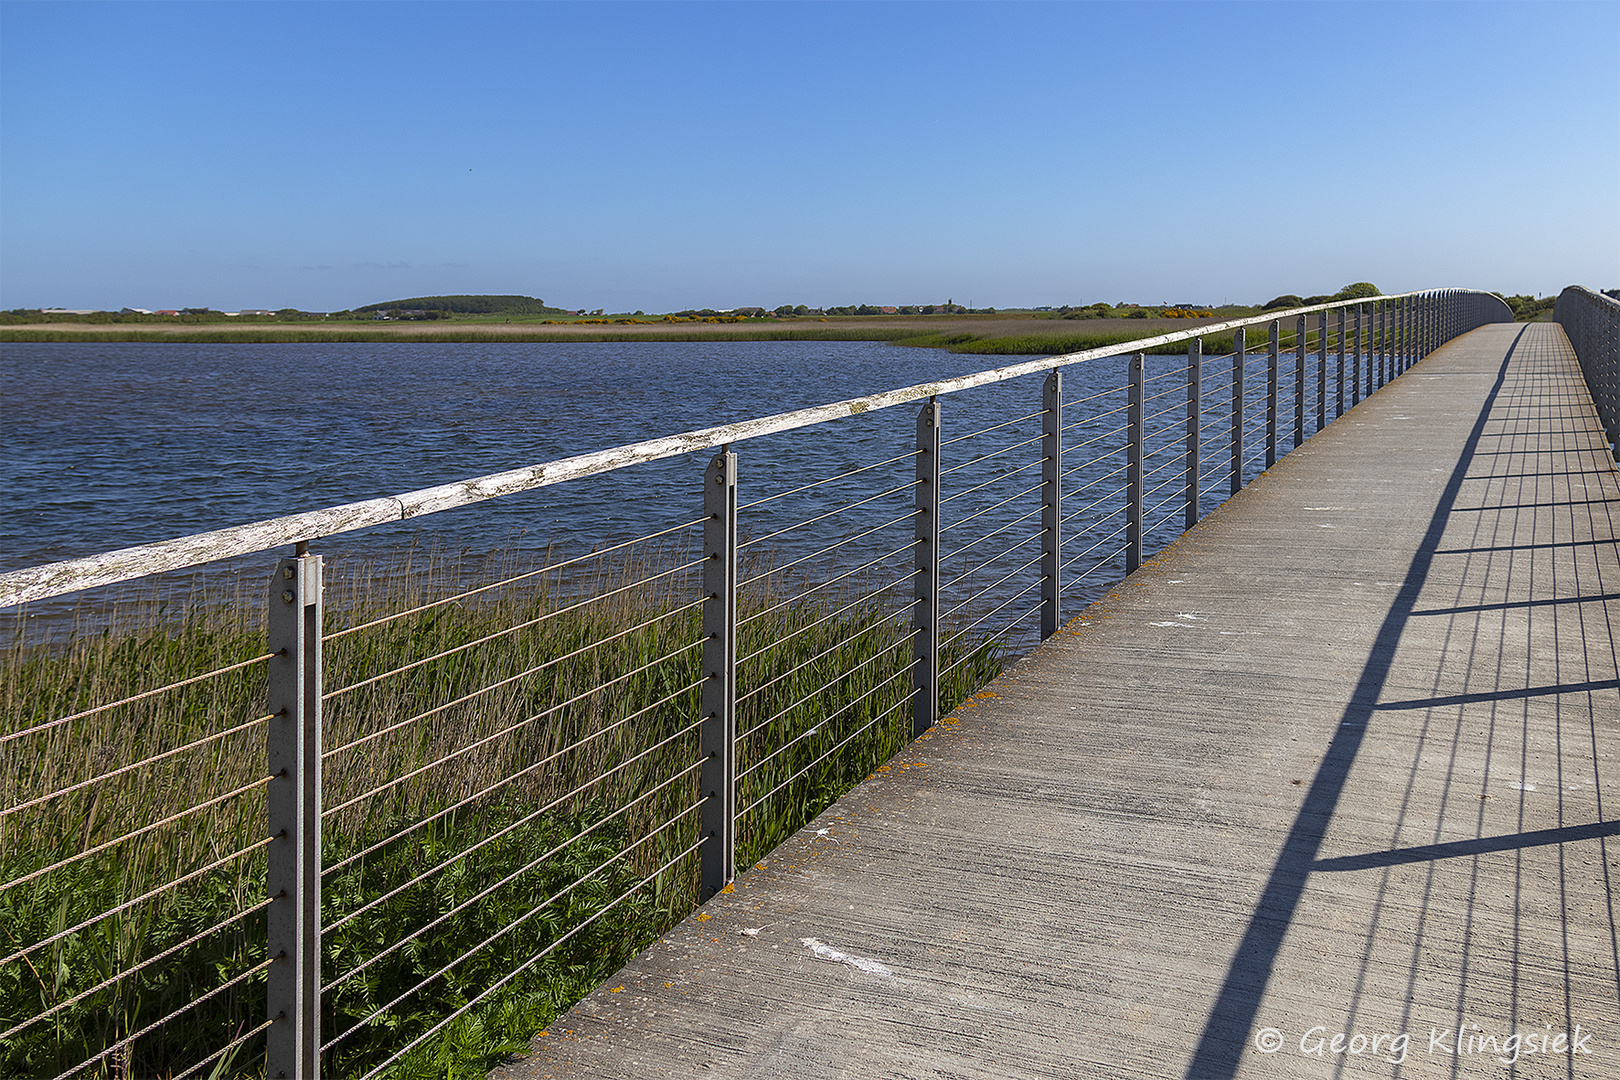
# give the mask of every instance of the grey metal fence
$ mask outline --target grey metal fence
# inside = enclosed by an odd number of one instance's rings
[[[420,491],[0,575],[0,600],[23,626],[27,603],[292,546],[273,566],[268,592],[131,621],[117,609],[85,634],[31,645],[21,629],[7,655],[0,749],[0,1071],[10,1075],[375,1075],[430,1071],[475,1024],[514,1027],[583,989],[734,876],[983,684],[1006,656],[1058,631],[1064,620],[1280,457],[1450,338],[1512,314],[1494,295],[1448,289],[1305,308],[1167,334],[1119,347],[1038,359],[844,402],[629,445]],[[345,533],[656,461],[685,458],[691,480],[660,528],[579,554],[436,562],[431,553],[334,573],[323,552]],[[748,483],[769,471],[770,438],[790,431],[831,440],[829,473]],[[864,423],[875,433],[864,457],[841,435]],[[915,422],[885,423],[881,410],[921,402]]]
[[[1555,306],[1554,318],[1564,327],[1578,358],[1613,457],[1620,461],[1620,299],[1579,286],[1571,286],[1562,291]]]

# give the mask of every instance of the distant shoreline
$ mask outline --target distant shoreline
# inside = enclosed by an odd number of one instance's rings
[[[345,326],[255,323],[235,326],[183,324],[171,327],[146,324],[36,323],[0,327],[0,342],[108,342],[276,344],[311,343],[529,343],[672,341],[886,341],[901,345],[944,348],[959,352],[1030,355],[1102,346],[1177,330],[1188,330],[1220,319],[1093,319],[1071,320],[1020,314],[995,315],[841,316],[831,319],[806,318],[744,325],[691,323],[591,324],[558,324],[470,322],[395,323],[379,326]]]

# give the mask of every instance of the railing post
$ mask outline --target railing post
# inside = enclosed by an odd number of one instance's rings
[[[1386,365],[1389,352],[1388,325],[1389,302],[1380,300],[1376,304],[1374,314],[1373,348],[1376,370],[1376,378],[1371,392],[1382,388],[1386,383]]]
[[[1307,315],[1297,316],[1295,355],[1296,366],[1293,447],[1298,448],[1304,440],[1305,390],[1307,338],[1308,323]]]
[[[1246,362],[1246,329],[1239,327],[1234,334],[1232,361],[1232,389],[1230,467],[1230,494],[1236,495],[1243,485],[1242,474],[1242,445],[1244,422],[1244,370]]]
[[[1145,353],[1132,353],[1130,360],[1127,433],[1127,490],[1125,567],[1127,575],[1136,571],[1141,566],[1143,547],[1143,486],[1145,367]]]
[[[268,664],[267,811],[270,842],[267,854],[267,938],[269,963],[267,985],[266,1077],[318,1080],[320,1073],[321,901],[322,557],[303,553],[279,562],[269,589],[268,644],[272,656]]]
[[[1328,316],[1325,310],[1318,313],[1318,352],[1317,375],[1316,416],[1316,431],[1321,431],[1326,425],[1326,379],[1328,344]]]
[[[1355,308],[1351,372],[1351,405],[1359,404],[1362,396],[1362,382],[1361,378],[1364,343],[1363,313],[1364,305],[1358,304]],[[1370,377],[1370,364],[1367,370]]]
[[[1201,471],[1201,379],[1203,338],[1197,337],[1188,342],[1188,374],[1186,428],[1185,506],[1184,529],[1192,529],[1201,517],[1200,495]]]
[[[1053,636],[1061,624],[1061,520],[1062,438],[1062,372],[1053,369],[1043,387],[1042,550],[1042,594],[1041,635],[1043,639]]]
[[[1346,406],[1346,309],[1341,307],[1337,309],[1337,358],[1335,418],[1342,416]]]
[[[701,823],[703,838],[700,899],[706,901],[727,886],[735,876],[736,652],[737,535],[737,455],[725,444],[705,471],[704,492],[705,527],[704,600],[702,607],[704,679],[701,694],[703,721],[700,730],[701,784],[704,795]]]
[[[1267,418],[1266,465],[1268,469],[1275,465],[1277,460],[1279,373],[1280,320],[1273,320],[1269,326],[1267,388]]]
[[[1403,297],[1399,302],[1397,318],[1397,351],[1392,378],[1403,374],[1407,366],[1407,355],[1410,345],[1411,313],[1412,297]]]
[[[933,726],[937,718],[939,694],[940,584],[939,547],[941,407],[937,398],[931,398],[919,411],[916,428],[916,466],[914,570],[914,654],[913,737],[918,736]]]

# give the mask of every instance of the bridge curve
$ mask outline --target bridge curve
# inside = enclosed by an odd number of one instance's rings
[[[1290,454],[590,995],[496,1077],[928,1077],[1502,1075],[1512,1036],[1515,1075],[1620,1076],[1620,760],[1620,552],[1620,484],[1571,347],[1557,324],[1486,325],[1445,346]]]

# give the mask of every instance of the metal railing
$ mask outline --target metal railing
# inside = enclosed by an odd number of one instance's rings
[[[1580,286],[1570,286],[1562,291],[1555,305],[1554,317],[1564,328],[1577,356],[1613,458],[1620,461],[1620,301],[1612,295],[1596,292]]]
[[[1296,309],[1095,349],[573,457],[492,476],[0,575],[0,606],[10,607],[289,546],[252,618],[226,602],[37,647],[12,649],[0,750],[0,1001],[0,1071],[53,1076],[257,1072],[270,1076],[382,1075],[403,1061],[428,1062],[479,1010],[524,1008],[552,982],[596,978],[733,877],[984,683],[1006,656],[1040,639],[1278,458],[1449,339],[1512,314],[1494,295],[1448,289]],[[667,458],[689,460],[690,486],[661,527],[577,554],[462,568],[361,565],[333,581],[315,541]],[[839,438],[828,474],[778,479],[759,497],[739,502],[751,466],[768,471],[772,436],[811,429]],[[914,426],[883,423],[882,410],[921,401]]]

